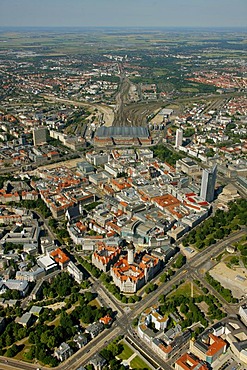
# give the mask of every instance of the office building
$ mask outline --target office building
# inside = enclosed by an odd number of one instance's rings
[[[200,197],[204,200],[208,202],[212,202],[214,198],[214,192],[216,180],[217,172],[217,166],[215,165],[212,170],[204,169],[203,171],[201,185]]]
[[[37,128],[34,128],[33,133],[33,140],[34,146],[41,145],[47,142],[47,128],[43,126],[41,126]]]
[[[178,129],[176,130],[176,134],[175,147],[177,148],[182,145],[183,139],[183,131],[182,129]]]
[[[199,358],[207,362],[214,368],[212,365],[220,356],[222,354],[226,352],[227,344],[221,337],[218,337],[209,332],[205,333],[199,337],[194,341],[190,340],[190,352],[191,352]]]

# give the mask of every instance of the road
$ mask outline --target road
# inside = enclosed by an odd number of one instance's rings
[[[48,223],[48,221],[40,212],[36,210],[32,210],[32,212],[36,214],[40,220],[42,220],[44,228],[47,230],[48,234],[54,242],[57,242],[57,236],[50,227]]]
[[[97,293],[100,298],[99,297],[100,303],[101,303],[106,307],[111,307],[114,313],[114,310],[118,315],[118,317],[121,317],[124,313],[124,311],[122,307],[115,298],[111,295],[109,293],[106,289],[100,282],[100,281],[92,277],[91,276],[91,281],[93,281],[93,284],[91,288],[91,291]]]
[[[101,284],[101,282],[94,279],[93,286],[96,291],[102,293],[102,300],[112,307],[114,311],[118,312],[116,320],[111,328],[107,329],[72,356],[66,361],[62,363],[55,369],[60,370],[75,370],[81,365],[86,364],[89,358],[91,358],[95,353],[100,351],[106,344],[118,335],[127,335],[136,346],[140,346],[160,365],[163,361],[149,349],[146,343],[135,336],[131,335],[132,329],[132,320],[147,308],[158,302],[157,301],[161,295],[166,295],[173,290],[173,286],[182,280],[196,277],[202,279],[204,284],[212,291],[212,287],[205,283],[203,277],[200,273],[200,269],[205,267],[205,261],[209,261],[213,257],[215,257],[223,251],[227,245],[235,242],[240,239],[244,235],[246,235],[246,228],[230,235],[227,239],[220,241],[214,245],[198,253],[189,260],[187,264],[180,269],[169,281],[159,286],[157,290],[147,295],[139,302],[130,306],[119,304],[114,298],[110,296],[106,290]],[[28,370],[35,369],[35,365],[22,363],[11,358],[6,365],[5,360],[2,356],[0,363],[4,370],[11,369],[24,369]],[[218,300],[223,303],[225,311],[229,314],[236,313],[239,305],[228,305],[216,291]],[[166,370],[172,369],[168,364],[163,363],[162,368]]]
[[[7,370],[14,370],[18,369],[29,370],[35,370],[38,368],[44,370],[42,369],[47,369],[47,368],[40,366],[36,364],[30,364],[18,361],[18,360],[13,359],[9,358],[6,361],[6,357],[4,357],[0,356],[0,370],[2,369]]]

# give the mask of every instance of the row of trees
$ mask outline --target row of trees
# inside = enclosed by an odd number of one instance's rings
[[[239,251],[240,252],[242,261],[246,268],[247,268],[247,236],[244,236],[238,244],[237,242],[237,248]]]
[[[175,270],[174,270],[171,268],[169,268],[167,272],[165,272],[161,275],[159,280],[160,280],[161,283],[163,283],[170,280],[171,277],[176,273]]]
[[[98,278],[100,277],[101,273],[101,271],[95,266],[90,262],[85,259],[81,258],[83,257],[78,257],[78,260],[81,264],[93,277]]]
[[[145,288],[144,290],[146,294],[148,294],[154,291],[158,288],[158,285],[154,283],[149,283]]]
[[[237,303],[238,301],[238,299],[233,297],[232,293],[230,289],[225,288],[207,272],[205,276],[209,284],[229,303]]]
[[[219,240],[229,235],[233,231],[239,229],[239,225],[247,225],[247,199],[240,199],[235,202],[231,202],[229,205],[229,211],[217,210],[214,216],[209,218],[202,224],[195,229],[192,230],[183,240],[183,245],[186,247],[193,244],[199,249],[209,246],[215,243]]]

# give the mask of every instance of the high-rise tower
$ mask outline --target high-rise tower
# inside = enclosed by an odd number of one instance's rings
[[[216,180],[217,172],[217,165],[215,165],[212,170],[204,169],[203,171],[201,185],[200,197],[204,200],[208,202],[212,202],[214,198],[214,192]]]
[[[39,145],[45,144],[47,141],[47,128],[44,126],[39,126],[41,127],[34,128],[33,131],[33,138],[34,146]]]
[[[183,139],[183,131],[182,129],[178,129],[176,130],[176,134],[175,147],[177,148],[182,145]]]

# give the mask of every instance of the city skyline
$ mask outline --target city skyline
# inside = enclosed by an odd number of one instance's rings
[[[171,0],[140,0],[135,2],[127,0],[125,2],[109,0],[83,0],[85,1],[73,0],[69,2],[62,0],[53,0],[52,2],[45,0],[41,2],[28,0],[19,1],[17,0],[2,0],[1,3],[0,23],[2,27],[52,27],[123,27],[242,27],[246,28],[247,24],[246,20],[247,4],[246,0],[219,0],[216,2],[212,0],[205,2],[201,0],[177,0],[174,2]]]

